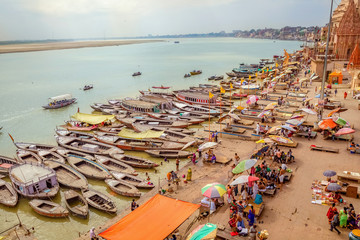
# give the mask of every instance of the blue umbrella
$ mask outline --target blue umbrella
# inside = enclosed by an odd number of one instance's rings
[[[291,131],[295,132],[297,130],[288,125],[282,125],[281,128]]]
[[[327,171],[324,171],[323,175],[327,177],[331,177],[336,175],[337,173],[335,171],[329,170],[325,170]]]
[[[314,97],[316,98],[320,98],[320,94],[319,94]],[[327,97],[326,93],[325,95],[324,93],[324,97]]]

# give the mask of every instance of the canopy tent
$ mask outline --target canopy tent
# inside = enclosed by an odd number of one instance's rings
[[[186,239],[187,240],[208,240],[215,239],[216,237],[217,229],[217,225],[209,223],[207,223],[199,226],[192,231],[188,236]]]
[[[49,101],[60,101],[64,100],[71,99],[73,98],[71,94],[65,94],[64,95],[54,96],[56,97],[51,97],[50,96]]]
[[[141,132],[136,132],[133,130],[125,128],[123,128],[118,134],[118,136],[126,138],[138,139],[153,138],[158,138],[165,132],[163,131],[159,131],[149,130]]]
[[[80,113],[78,112],[71,117],[81,122],[83,122],[94,125],[97,124],[99,124],[106,121],[114,119],[116,117],[113,115],[104,115],[92,114]]]
[[[102,237],[108,240],[127,240],[164,239],[174,231],[189,217],[200,207],[200,205],[174,199],[158,194],[152,198],[138,208],[137,208],[109,228],[99,234]]]

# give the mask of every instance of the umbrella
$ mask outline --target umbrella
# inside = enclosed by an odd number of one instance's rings
[[[288,125],[282,125],[281,128],[294,132],[298,131],[297,130]]]
[[[337,191],[341,189],[342,188],[339,184],[335,183],[331,183],[327,186],[327,190],[330,191],[336,192]]]
[[[217,198],[221,197],[226,193],[226,189],[224,185],[217,183],[210,183],[212,184],[208,184],[201,189],[203,196],[210,198]]]
[[[192,141],[191,141],[184,145],[184,147],[180,150],[183,150],[189,147],[195,143],[196,143],[196,140]]]
[[[342,126],[346,126],[344,125],[350,126],[350,124],[344,119],[340,117],[335,117],[337,118],[333,118],[333,121],[339,125]]]
[[[265,143],[265,140],[263,139],[259,139],[261,140],[256,141],[256,143]]]
[[[259,100],[258,96],[253,95],[249,95],[251,96],[248,96],[248,100],[245,102],[248,104],[253,104]]]
[[[280,143],[291,144],[294,142],[289,139],[281,136],[274,135],[270,135],[269,137],[276,142]]]
[[[269,103],[264,109],[265,110],[272,110],[277,106],[277,102],[271,102],[273,103]]]
[[[237,174],[245,171],[249,169],[255,165],[257,161],[256,159],[247,159],[249,160],[244,160],[239,163],[232,171],[234,174]]]
[[[200,225],[191,232],[186,239],[187,240],[209,240],[214,239],[216,238],[217,230],[217,225],[209,223],[205,224]]]
[[[271,128],[270,128],[268,132],[266,133],[272,134],[270,133],[274,133],[281,129],[281,126],[275,126]]]
[[[325,170],[327,171],[324,171],[323,175],[327,177],[331,177],[336,175],[337,173],[335,171],[329,170]]]
[[[218,143],[214,142],[207,142],[202,144],[201,144],[198,149],[201,151],[203,151],[207,149],[215,147]]]
[[[294,115],[289,119],[300,119],[304,117],[304,115]]]
[[[262,111],[257,117],[261,118],[266,115],[269,115],[270,114],[270,110],[264,110],[266,111]]]
[[[304,121],[305,120],[292,119],[287,120],[285,123],[291,125],[296,126],[300,126]]]
[[[314,97],[316,98],[320,98],[320,94],[319,94]],[[324,97],[327,97],[326,93],[325,95],[324,93]]]
[[[259,180],[259,178],[257,177],[246,175],[241,175],[230,184],[231,185],[233,186],[234,185],[242,184],[250,182]]]
[[[348,110],[345,108],[338,108],[332,111],[328,114],[328,117],[331,117],[333,114],[339,112],[337,113],[343,112]]]
[[[301,111],[302,111],[309,114],[316,115],[316,111],[315,113],[313,110],[306,108],[302,108]]]
[[[342,128],[336,132],[335,135],[336,136],[344,135],[354,133],[355,131],[354,129],[348,128]]]
[[[336,127],[338,125],[331,119],[325,119],[321,121],[318,124],[319,128],[324,130],[329,128],[332,129]]]

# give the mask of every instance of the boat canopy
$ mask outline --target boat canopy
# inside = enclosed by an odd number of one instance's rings
[[[139,139],[152,138],[158,138],[165,132],[163,131],[159,131],[149,130],[141,132],[136,132],[130,129],[124,128],[118,133],[118,136],[125,138]]]
[[[131,239],[135,240],[150,239],[164,239],[173,232],[197,210],[201,206],[199,205],[171,198],[157,194],[139,207],[134,211],[131,212],[116,223],[99,234],[103,238],[109,240],[126,240]]]
[[[104,115],[92,114],[80,113],[78,112],[71,117],[79,121],[94,125],[95,124],[100,124],[100,123],[108,121],[113,119],[116,117],[113,115]]]
[[[65,95],[61,95],[49,98],[49,101],[55,101],[68,100],[73,98],[71,94],[63,94]]]

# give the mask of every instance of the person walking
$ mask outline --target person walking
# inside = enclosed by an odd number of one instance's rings
[[[328,219],[328,220],[329,223],[330,225],[333,218],[335,210],[337,213],[337,210],[335,206],[335,204],[334,202],[330,208],[329,206],[329,208],[326,215]]]
[[[215,142],[218,142],[218,132],[216,130],[214,134],[215,136]]]
[[[90,238],[92,240],[97,240],[98,239],[95,233],[95,229],[96,228],[92,227],[89,232]]]
[[[334,92],[335,94],[335,98],[336,96],[338,91],[337,90],[336,88]]]
[[[259,135],[260,131],[260,126],[258,122],[256,125],[256,134]]]
[[[176,171],[179,171],[179,164],[180,162],[179,158],[176,158]]]
[[[331,222],[330,231],[334,231],[332,230],[335,229],[339,235],[341,232],[335,227],[339,226],[339,215],[337,211],[335,209],[333,218]]]
[[[344,95],[344,101],[347,97],[347,92],[345,90]]]

